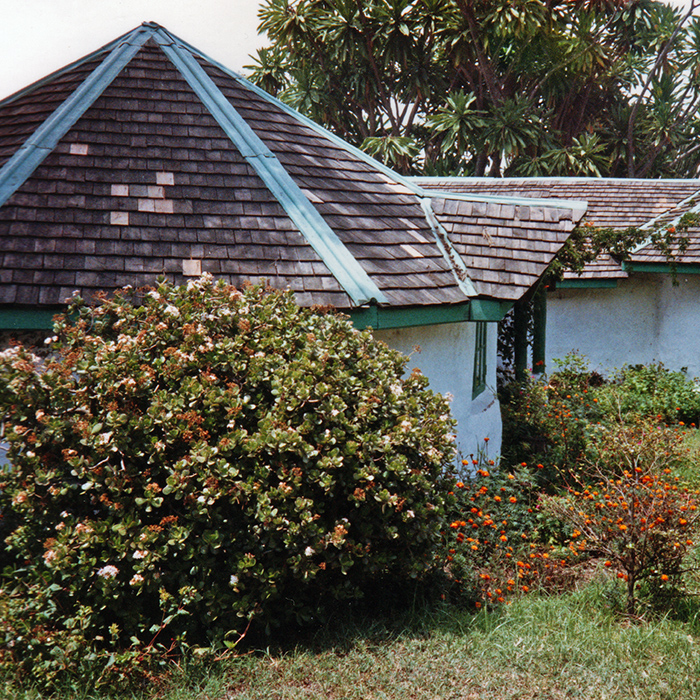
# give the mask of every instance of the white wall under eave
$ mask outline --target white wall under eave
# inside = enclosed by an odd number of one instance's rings
[[[552,361],[574,351],[586,357],[592,369],[605,373],[628,364],[649,363],[659,361],[670,369],[678,370],[687,366],[690,376],[700,376],[700,275],[678,275],[676,287],[670,274],[632,273],[628,279],[619,280],[617,288],[579,289],[562,289],[549,293],[547,299],[547,366],[549,371],[555,369]]]
[[[489,438],[488,451],[493,456],[500,452],[502,427],[500,409],[496,391],[497,324],[489,323],[487,327],[487,388],[472,401],[472,388],[475,342],[475,323],[464,322],[374,331],[374,336],[391,347],[411,356],[407,369],[409,373],[416,366],[428,378],[431,389],[444,395],[448,393],[452,395],[451,407],[453,416],[457,421],[457,446],[464,457],[477,453],[477,448],[485,446],[484,438]],[[416,345],[421,351],[414,351]]]

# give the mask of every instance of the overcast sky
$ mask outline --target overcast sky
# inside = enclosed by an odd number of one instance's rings
[[[248,56],[265,43],[257,34],[259,0],[0,0],[0,99],[102,46],[145,21],[156,21],[212,58],[235,70],[240,70],[251,61]],[[684,5],[688,0],[670,0],[675,4]]]
[[[212,58],[235,70],[252,62],[248,56],[265,43],[257,35],[257,11],[260,4],[257,0],[0,0],[0,99],[102,46],[145,21],[155,21]]]

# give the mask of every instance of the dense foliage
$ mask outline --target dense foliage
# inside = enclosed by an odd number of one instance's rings
[[[344,316],[299,309],[292,294],[251,287],[241,292],[205,277],[180,289],[164,283],[148,292],[125,290],[93,307],[75,298],[67,316],[58,320],[45,362],[20,345],[0,354],[0,408],[12,465],[0,482],[0,666],[46,685],[78,671],[102,683],[149,666],[188,645],[233,646],[251,621],[282,623],[318,615],[335,600],[361,596],[365,585],[389,576],[395,582],[424,575],[433,564],[444,512],[446,474],[454,457],[453,424],[446,401],[426,388],[427,380],[417,372],[404,377],[406,358],[354,328]]]
[[[657,0],[552,0],[420,0],[265,0],[260,11],[261,27],[272,45],[259,51],[252,75],[253,81],[355,144],[404,172],[446,175],[598,175],[636,177],[695,177],[700,156],[697,144],[698,65],[700,28],[694,0],[683,11]]]
[[[533,590],[562,591],[597,568],[625,590],[620,596],[622,612],[637,614],[641,608],[669,611],[686,596],[690,573],[696,571],[696,544],[700,528],[698,509],[700,501],[695,460],[688,445],[700,416],[700,383],[682,372],[669,370],[658,364],[626,367],[606,378],[590,371],[584,358],[571,354],[551,375],[509,385],[503,390],[504,434],[503,453],[499,464],[480,453],[465,465],[474,468],[454,485],[450,528],[446,537],[447,566],[461,595],[478,607],[495,604]]]

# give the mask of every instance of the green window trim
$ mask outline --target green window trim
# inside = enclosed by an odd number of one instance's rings
[[[477,321],[475,324],[475,343],[472,394],[472,400],[480,394],[486,389],[487,365],[487,330],[488,326],[486,321]]]

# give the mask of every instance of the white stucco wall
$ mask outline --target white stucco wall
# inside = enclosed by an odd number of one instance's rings
[[[576,351],[587,358],[592,369],[605,373],[624,365],[660,361],[668,368],[676,370],[686,367],[692,376],[700,376],[700,275],[677,275],[678,286],[674,286],[670,274],[650,274],[632,273],[629,279],[619,281],[617,288],[601,289],[563,289],[549,293],[547,300],[547,329],[546,350],[548,370],[553,370],[552,358],[562,358],[571,351]]]
[[[475,323],[462,323],[440,324],[402,329],[380,330],[374,332],[375,337],[391,347],[411,356],[408,366],[409,373],[416,366],[429,380],[430,389],[443,394],[450,393],[453,398],[451,403],[452,413],[457,420],[457,446],[465,457],[476,453],[477,447],[485,447],[484,438],[488,437],[488,451],[493,456],[500,451],[502,427],[500,409],[496,394],[496,363],[497,323],[487,323],[487,388],[472,401],[472,386],[474,362]],[[419,346],[420,351],[415,351],[414,346]]]

